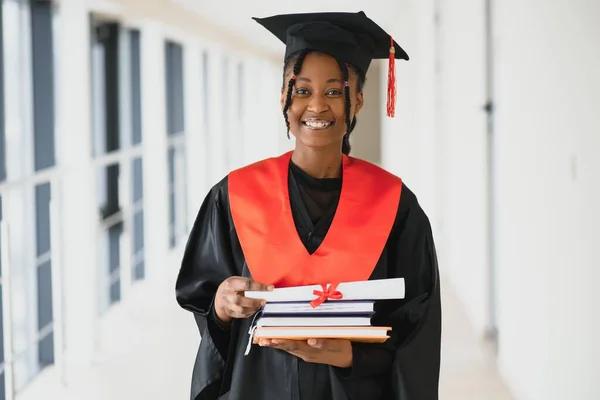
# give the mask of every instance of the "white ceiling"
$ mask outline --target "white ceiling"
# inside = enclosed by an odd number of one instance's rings
[[[272,15],[290,13],[321,12],[352,12],[363,11],[372,19],[385,29],[389,29],[398,21],[393,21],[402,0],[372,0],[368,1],[362,0],[299,0],[295,2],[280,0],[193,0],[173,0],[185,5],[189,9],[200,14],[204,18],[235,35],[240,35],[269,52],[280,54],[283,48],[281,42],[251,18],[254,17],[266,17]]]

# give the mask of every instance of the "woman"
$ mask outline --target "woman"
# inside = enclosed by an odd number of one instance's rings
[[[390,51],[390,37],[362,12],[282,15],[256,20],[287,44],[281,105],[288,130],[296,137],[295,151],[234,171],[212,188],[202,205],[189,238],[176,286],[178,303],[193,312],[202,338],[194,369],[191,399],[310,399],[319,400],[370,399],[437,400],[440,356],[440,305],[437,263],[430,225],[414,194],[395,176],[371,164],[348,156],[350,149],[349,138],[363,104],[363,87],[368,66],[373,58],[409,58],[394,41]],[[406,278],[406,299],[378,303],[372,324],[392,326],[391,337],[385,344],[364,344],[341,340],[310,340],[306,341],[266,340],[245,356],[252,316],[265,302],[244,297],[246,290],[269,290],[280,287],[396,277]]]

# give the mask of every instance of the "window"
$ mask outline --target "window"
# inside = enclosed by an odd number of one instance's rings
[[[166,93],[166,104],[168,147],[167,151],[169,188],[168,198],[169,210],[169,243],[171,248],[176,247],[184,237],[187,229],[187,207],[185,137],[184,92],[183,47],[179,44],[167,40],[165,47]]]
[[[0,234],[0,271],[3,276],[10,266],[10,279],[4,282],[0,276],[0,360],[0,400],[9,391],[11,395],[22,390],[44,367],[54,363],[55,354],[52,285],[53,253],[51,247],[50,198],[57,174],[55,170],[54,93],[53,81],[54,75],[53,20],[51,3],[41,2],[9,1],[0,8],[0,136],[0,218],[3,228]],[[5,363],[10,353],[12,362]],[[4,179],[8,184],[1,184]]]
[[[38,360],[41,367],[53,364],[54,358],[53,321],[52,296],[52,262],[50,242],[50,183],[44,183],[36,186],[35,190],[36,216],[36,263],[38,294],[37,303],[38,313],[37,318],[38,340]]]
[[[140,155],[134,158],[131,165],[132,177],[131,199],[132,219],[133,220],[132,239],[133,252],[132,259],[132,280],[136,281],[145,278],[144,234],[143,182],[143,157]],[[127,33],[127,41],[129,45],[130,63],[130,90],[132,145],[135,147],[140,147],[142,143],[141,88],[140,41],[140,34],[138,30],[129,30]]]
[[[124,221],[124,216],[121,208],[119,188],[120,174],[122,170],[120,160],[114,157],[105,157],[119,151],[121,144],[119,80],[119,37],[120,29],[117,23],[92,20],[92,38],[91,55],[92,59],[93,133],[93,152],[97,162],[98,207],[101,220],[102,231],[100,239],[100,262],[99,281],[101,286],[100,310],[104,311],[112,304],[119,301],[121,297],[121,251],[120,247]]]
[[[204,156],[204,169],[205,177],[207,182],[211,181],[211,174],[210,161],[213,156],[211,152],[212,151],[211,124],[212,122],[210,113],[211,109],[210,98],[211,88],[209,83],[211,74],[210,73],[210,65],[209,54],[207,50],[203,50],[201,57],[202,71],[200,94],[201,92],[202,112],[203,122],[202,131],[204,150],[203,154]]]
[[[210,138],[210,135],[208,134],[210,125],[210,102],[209,104],[210,97],[209,93],[210,93],[209,77],[210,73],[209,68],[209,56],[207,51],[202,52],[202,73],[203,101],[203,105],[204,121],[207,132],[206,138]]]
[[[3,30],[3,8],[0,2],[0,183],[6,178],[6,168],[5,145],[5,131],[4,108],[4,69]]]
[[[6,380],[5,365],[4,342],[4,315],[3,311],[4,305],[4,288],[2,280],[3,264],[3,231],[2,199],[0,190],[0,400],[6,399]],[[6,177],[5,145],[4,132],[5,127],[4,116],[4,84],[3,29],[3,8],[0,3],[0,184]]]
[[[237,66],[237,87],[238,91],[237,95],[238,101],[238,116],[240,123],[243,122],[244,112],[244,65],[240,62]]]
[[[178,135],[184,133],[184,104],[183,81],[183,49],[181,45],[171,42],[166,42],[166,97],[167,113],[167,131],[168,135]]]
[[[5,363],[4,340],[4,314],[3,310],[5,302],[4,301],[4,297],[5,293],[2,279],[3,267],[3,230],[2,203],[2,198],[0,195],[0,400],[4,400],[6,397],[6,372]],[[0,90],[0,97],[4,93]],[[1,40],[1,28],[0,30],[0,42]],[[0,12],[0,21],[1,19],[1,10]]]
[[[236,70],[236,88],[237,108],[234,141],[235,142],[232,146],[231,150],[234,155],[234,163],[233,168],[240,168],[244,158],[244,132],[245,128],[244,115],[244,94],[245,96],[244,86],[245,82],[244,77],[244,65],[240,62],[238,62]]]
[[[133,176],[132,185],[133,185],[132,196],[133,226],[133,242],[132,279],[135,281],[145,278],[144,236],[144,222],[143,199],[143,182],[142,157],[136,157],[132,163]]]
[[[144,243],[143,181],[141,93],[140,34],[138,30],[121,27],[118,23],[92,18],[92,41],[91,45],[93,114],[93,150],[97,171],[98,207],[102,229],[99,239],[100,247],[99,267],[100,297],[100,308],[101,312],[120,300],[132,281],[143,279],[145,275]],[[123,240],[128,241],[131,245],[124,246]]]
[[[33,74],[34,130],[35,170],[38,171],[45,168],[52,167],[55,163],[54,134],[54,86],[53,49],[53,35],[51,9],[51,4],[40,2],[32,2],[31,11],[31,18],[33,41],[32,40]]]
[[[235,108],[235,102],[232,103],[230,95],[232,86],[230,82],[231,77],[229,67],[229,61],[227,57],[224,57],[222,61],[222,71],[221,75],[222,81],[221,87],[222,93],[222,125],[223,129],[222,136],[224,140],[224,144],[222,148],[222,155],[227,173],[230,170],[232,165],[231,160],[231,150],[235,146],[231,146],[233,137],[233,129],[234,125],[230,118],[235,114],[231,112],[232,105]]]

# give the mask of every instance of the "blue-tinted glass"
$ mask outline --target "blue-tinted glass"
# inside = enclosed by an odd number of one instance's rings
[[[202,99],[203,99],[203,103],[205,123],[207,127],[210,126],[209,119],[210,119],[209,96],[209,57],[206,51],[202,53],[203,75],[203,89],[204,91]]]
[[[130,77],[131,81],[132,130],[133,136],[132,140],[134,145],[142,143],[142,129],[141,106],[141,74],[140,51],[140,32],[136,30],[130,30],[130,51],[131,73]]]
[[[101,214],[104,219],[120,211],[119,202],[119,176],[120,172],[118,163],[101,168],[99,174],[100,174],[99,179],[100,184],[98,196],[99,198],[99,206]]]
[[[54,363],[54,332],[51,332],[40,341],[38,350],[39,362],[41,368],[50,365]]]
[[[170,231],[171,229],[170,240],[170,244],[171,248],[174,248],[176,246],[177,242],[177,240],[175,232],[175,226],[172,225]]]
[[[175,195],[172,191],[169,195],[169,221],[170,225],[174,228],[176,219],[175,220],[176,215],[175,204],[175,199],[176,199]]]
[[[2,263],[1,265],[2,257],[2,248],[0,245],[0,278],[2,275]],[[2,198],[0,195],[0,222],[1,222],[3,217],[2,210]],[[0,232],[0,244],[2,239],[1,231]],[[0,318],[0,325],[2,320]],[[0,8],[1,10],[1,6]],[[0,15],[1,17],[1,13]]]
[[[145,264],[144,260],[140,260],[135,266],[134,271],[134,275],[133,279],[136,280],[140,280],[145,278]]]
[[[141,157],[140,157],[133,160],[132,166],[133,176],[133,202],[136,203],[143,199],[143,166]]]
[[[134,214],[134,255],[144,249],[144,213],[142,209]]]
[[[185,123],[184,122],[184,81],[183,58],[183,47],[178,45],[176,49],[174,60],[175,70],[173,86],[174,84],[174,114],[175,132],[183,132]]]
[[[4,106],[4,71],[3,48],[3,32],[2,3],[0,3],[0,181],[3,181],[6,177],[6,168],[5,145],[5,137]]]
[[[5,375],[3,370],[0,374],[0,400],[4,400],[6,399],[5,390],[6,392],[5,385]]]
[[[52,276],[51,259],[41,264],[37,269],[38,305],[38,330],[42,330],[45,327],[53,322],[52,293]]]
[[[120,116],[119,59],[119,48],[120,28],[118,23],[101,23],[97,21],[92,21],[92,50],[91,57],[93,92],[93,116],[95,129],[93,129],[94,141],[94,154],[98,155],[118,150],[121,146]]]
[[[5,361],[4,352],[3,321],[3,302],[2,298],[3,290],[3,286],[0,282],[0,364],[1,364]]]
[[[107,23],[102,28],[102,38],[105,54],[105,67],[104,72],[105,76],[105,106],[106,146],[107,152],[116,151],[121,147],[120,138],[120,113],[119,66],[119,51],[120,27],[118,23]]]
[[[108,229],[109,243],[109,274],[111,274],[119,269],[120,265],[120,239],[123,228],[122,223],[118,223]]]
[[[4,354],[4,334],[3,317],[3,286],[0,281],[0,364],[4,363],[5,359]],[[0,400],[5,400],[5,375],[3,370],[0,374]],[[2,221],[2,198],[0,195],[0,221]],[[0,275],[1,277],[2,266],[1,262],[2,258],[1,249],[0,245]],[[2,13],[1,11],[2,7],[0,7],[0,28],[1,28],[1,20]],[[2,30],[0,29],[0,44],[2,38],[1,34]],[[0,233],[0,244],[2,239],[1,232]],[[0,73],[0,81],[2,75]]]
[[[184,129],[184,94],[183,89],[184,85],[183,78],[183,49],[181,45],[170,42],[167,42],[165,51],[166,65],[166,94],[167,116],[167,132],[169,135],[181,133]]]
[[[49,207],[51,187],[50,188],[50,183],[46,183],[36,186],[35,190],[36,212],[36,228],[37,250],[37,256],[40,256],[50,251],[50,212]]]
[[[121,295],[120,279],[110,285],[110,303],[112,304],[117,302],[120,301]]]
[[[54,166],[55,162],[54,105],[54,68],[53,43],[52,10],[53,6],[51,2],[31,2],[32,55],[34,132],[35,171]]]
[[[172,188],[174,184],[175,180],[175,149],[171,147],[168,151],[168,169],[169,183],[169,187]]]
[[[120,300],[120,278],[118,277],[120,266],[120,239],[123,229],[122,223],[118,223],[108,229],[109,255],[109,268],[107,273],[109,277],[117,276],[114,282],[110,284],[109,293],[110,304],[114,303]]]
[[[173,133],[173,104],[172,100],[173,96],[173,89],[172,80],[171,76],[173,75],[173,65],[172,60],[173,44],[167,42],[165,46],[165,80],[166,110],[167,134],[170,135]]]
[[[2,299],[3,287],[0,280],[0,364],[4,362],[4,349],[3,344],[4,346],[3,335],[3,303]],[[2,198],[0,195],[0,221],[2,221]],[[0,248],[0,278],[1,276],[2,266],[1,259],[2,261],[1,245]],[[2,386],[4,382],[4,374],[2,374],[1,382]],[[1,230],[0,233],[0,244],[2,240]],[[0,394],[0,399],[2,399],[3,391]],[[0,15],[1,17],[1,12]]]

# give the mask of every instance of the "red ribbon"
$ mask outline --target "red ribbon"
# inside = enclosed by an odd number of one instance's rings
[[[314,289],[313,294],[319,297],[309,303],[313,308],[317,307],[328,299],[341,300],[343,297],[342,293],[336,290],[339,283],[333,283],[328,286],[324,284],[322,284],[323,291],[315,290]]]

